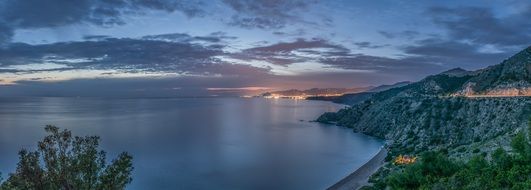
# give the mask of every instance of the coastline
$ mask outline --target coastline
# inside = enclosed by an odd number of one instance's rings
[[[384,165],[384,161],[388,153],[386,148],[382,147],[378,153],[372,158],[352,173],[347,176],[328,188],[326,190],[353,190],[361,188],[363,186],[368,185],[368,181],[369,177],[373,174],[380,168]]]

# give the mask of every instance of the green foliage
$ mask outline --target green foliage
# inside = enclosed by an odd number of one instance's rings
[[[125,189],[125,186],[131,182],[131,176],[133,168],[132,163],[132,157],[127,153],[122,153],[108,165],[106,164],[104,151],[98,151],[99,141],[99,137],[94,136],[82,137],[73,137],[70,131],[66,130],[60,131],[58,127],[47,125],[44,130],[49,134],[42,141],[38,143],[38,150],[33,152],[22,149],[19,153],[20,159],[15,172],[10,174],[8,179],[0,185],[0,190],[17,189],[33,189],[37,190],[60,189],[66,190],[73,189],[81,189],[86,190],[99,189]]]
[[[524,157],[526,157],[529,148],[529,144],[526,142],[527,140],[526,136],[521,132],[520,132],[512,139],[511,144],[512,147],[515,152]]]
[[[374,186],[366,189],[384,189],[388,187],[392,189],[468,189],[472,190],[481,189],[531,189],[531,120],[527,135],[520,131],[513,139],[511,144],[513,153],[509,153],[500,147],[491,154],[492,159],[488,161],[483,154],[472,157],[467,163],[462,163],[449,159],[444,153],[438,152],[427,152],[421,155],[419,161],[415,164],[404,166],[397,166],[398,168],[382,179],[374,182]]]
[[[391,174],[387,179],[386,182],[392,189],[415,189],[424,188],[426,184],[430,184],[442,177],[448,177],[455,173],[460,165],[454,163],[441,153],[433,152],[426,152],[421,156],[422,160],[416,163],[406,167],[402,171]]]

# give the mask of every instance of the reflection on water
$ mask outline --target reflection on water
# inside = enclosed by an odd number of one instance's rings
[[[323,189],[339,180],[366,161],[377,152],[381,144],[379,140],[351,132],[347,129],[308,122],[326,111],[336,111],[340,105],[320,101],[223,98],[183,99],[106,99],[84,98],[0,98],[0,171],[4,174],[15,170],[18,149],[36,147],[36,142],[44,136],[43,125],[52,124],[72,130],[75,135],[98,135],[102,137],[102,147],[109,153],[108,158],[115,157],[120,151],[129,151],[134,157],[135,170],[132,183],[128,189]]]

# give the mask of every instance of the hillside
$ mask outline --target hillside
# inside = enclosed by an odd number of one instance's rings
[[[305,98],[308,100],[316,100],[329,101],[340,104],[350,105],[354,105],[362,102],[370,98],[375,92],[361,92],[357,93],[353,93],[345,94],[338,96],[313,96]]]
[[[466,82],[458,92],[456,92],[457,95],[474,96],[531,96],[531,47],[530,47],[520,52],[509,59],[505,60],[500,64],[492,66],[487,68],[472,79]]]
[[[368,89],[368,90],[362,92],[345,94],[338,96],[316,96],[308,97],[305,99],[312,100],[318,100],[331,101],[335,103],[350,105],[353,105],[358,104],[370,98],[375,93],[387,90],[394,88],[402,87],[407,85],[411,83],[409,81],[405,81],[389,85],[383,85]]]
[[[488,153],[501,146],[508,147],[510,138],[517,132],[525,129],[527,119],[531,112],[531,99],[530,95],[531,83],[531,46],[499,64],[477,71],[471,72],[460,69],[453,69],[437,75],[429,76],[422,80],[405,86],[376,93],[362,103],[343,109],[336,113],[325,113],[316,120],[320,122],[331,123],[351,128],[355,131],[389,140],[390,156],[401,154],[414,154],[430,150],[448,150],[450,157],[466,158],[473,154]]]
[[[387,85],[381,85],[371,89],[366,92],[379,92],[387,90],[394,88],[402,87],[407,85],[411,83],[410,81],[401,81],[403,82],[398,82],[393,84]]]

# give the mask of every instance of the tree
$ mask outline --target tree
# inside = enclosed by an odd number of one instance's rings
[[[99,137],[95,136],[79,137],[72,137],[70,130],[64,130],[60,131],[58,127],[47,125],[44,130],[49,134],[43,140],[39,142],[37,151],[28,151],[24,149],[19,152],[19,161],[15,173],[11,173],[6,181],[0,186],[0,190],[9,189],[32,189],[39,190],[58,189],[65,190],[78,189],[89,190],[112,189],[124,189],[132,180],[131,174],[133,169],[132,162],[132,156],[125,152],[120,154],[111,164],[107,165],[104,151],[98,151],[99,141]]]
[[[524,155],[526,152],[526,138],[524,134],[525,133],[520,132],[512,139],[511,144],[511,145],[514,151],[518,153],[523,156],[526,156]]]
[[[444,153],[430,152],[426,152],[420,156],[420,161],[410,165],[398,166],[386,176],[375,182],[375,189],[384,189],[388,187],[391,189],[469,189],[473,190],[478,189],[531,189],[531,121],[530,119],[526,135],[522,129],[511,141],[513,154],[510,154],[501,147],[495,150],[491,155],[492,160],[488,160],[483,156],[474,156],[468,162],[464,163],[450,159]]]

